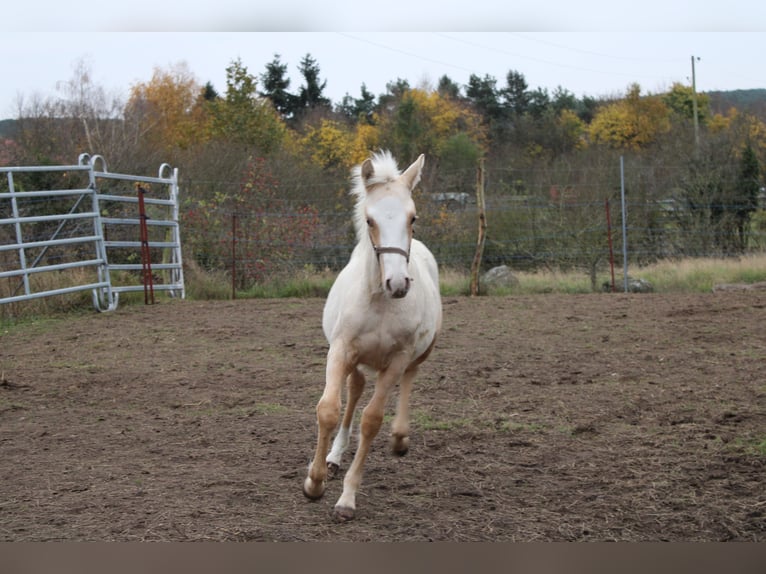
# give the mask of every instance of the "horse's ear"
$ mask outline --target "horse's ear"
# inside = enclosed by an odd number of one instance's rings
[[[420,180],[425,158],[424,154],[421,154],[415,162],[402,174],[402,178],[411,192]]]
[[[374,175],[374,170],[372,160],[369,158],[362,163],[361,168],[361,174],[362,182],[366,185],[367,181]]]

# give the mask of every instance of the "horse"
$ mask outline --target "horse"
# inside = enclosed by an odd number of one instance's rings
[[[347,263],[333,283],[324,306],[322,324],[329,346],[327,357],[325,387],[316,407],[318,433],[316,450],[303,485],[303,493],[313,501],[324,496],[327,478],[334,478],[350,440],[354,412],[366,383],[363,367],[377,372],[372,398],[362,411],[357,450],[344,477],[342,493],[334,506],[335,521],[345,522],[355,517],[357,492],[361,483],[364,464],[372,443],[382,425],[387,397],[398,383],[399,391],[396,413],[391,425],[392,451],[401,457],[409,451],[409,400],[413,382],[419,367],[432,351],[442,323],[442,313],[437,262],[427,247],[412,236],[417,215],[411,193],[420,180],[425,159],[423,154],[401,173],[390,151],[378,151],[352,170],[352,195],[356,198],[354,221],[357,242]],[[330,439],[340,420],[343,383],[347,391],[346,407],[340,426],[330,449]]]

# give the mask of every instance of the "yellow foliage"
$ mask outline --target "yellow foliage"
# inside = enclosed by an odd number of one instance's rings
[[[152,78],[148,83],[140,82],[132,86],[126,113],[139,123],[140,133],[157,145],[168,148],[175,147],[185,148],[203,138],[206,131],[207,119],[201,95],[202,88],[185,63],[179,63],[167,70],[155,68]]]
[[[465,134],[483,150],[486,146],[486,135],[480,116],[458,101],[441,96],[437,91],[430,92],[420,89],[410,89],[403,94],[398,104],[397,111],[381,120],[381,128],[384,133],[392,134],[397,144],[402,143],[420,153],[429,153],[439,155],[446,142],[457,134]]]
[[[560,113],[557,119],[557,125],[561,130],[566,141],[571,143],[574,149],[581,149],[587,145],[584,138],[586,131],[586,125],[573,110],[564,108]]]
[[[640,96],[640,86],[635,84],[630,87],[626,98],[619,100],[600,109],[589,126],[589,134],[593,141],[605,143],[617,148],[640,149],[653,142],[660,134],[668,132],[671,128],[669,107],[658,96]]]
[[[736,108],[731,107],[725,116],[720,114],[715,114],[709,124],[710,130],[718,133],[726,131],[731,132],[731,136],[737,141],[739,146],[744,146],[748,143],[761,153],[766,153],[766,124],[757,117],[749,114],[740,113]]]
[[[324,167],[340,166],[349,169],[353,166],[362,162],[378,147],[379,137],[379,132],[377,127],[365,124],[357,124],[352,127],[330,120],[322,120],[321,124],[317,127],[310,126],[301,141],[302,145],[314,162]]]
[[[730,118],[721,114],[715,114],[708,124],[709,129],[714,132],[719,132],[724,131],[728,129],[731,123]]]

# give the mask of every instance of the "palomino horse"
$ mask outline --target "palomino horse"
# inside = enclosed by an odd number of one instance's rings
[[[357,244],[348,263],[338,276],[328,295],[323,314],[323,329],[330,345],[327,360],[325,389],[317,405],[318,437],[316,451],[303,486],[304,494],[311,499],[318,499],[324,494],[326,477],[337,472],[350,437],[355,408],[365,386],[364,365],[378,372],[372,399],[363,410],[356,453],[343,481],[343,491],[334,508],[335,519],[341,521],[352,520],[356,507],[356,497],[369,449],[382,424],[387,396],[399,384],[399,400],[392,426],[392,446],[394,454],[405,455],[409,447],[409,395],[419,366],[432,350],[442,319],[437,263],[428,248],[413,237],[413,225],[416,219],[415,207],[411,194],[421,177],[424,160],[423,154],[401,174],[390,152],[379,152],[354,169],[352,194],[356,197],[355,222]],[[342,385],[347,383],[347,404],[340,427],[330,449],[330,438],[340,419]]]

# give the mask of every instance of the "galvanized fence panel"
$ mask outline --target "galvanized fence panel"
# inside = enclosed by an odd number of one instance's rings
[[[0,189],[0,280],[7,281],[0,293],[0,304],[91,290],[95,308],[102,311],[116,310],[121,292],[147,290],[147,277],[152,289],[167,291],[173,296],[185,297],[178,215],[178,172],[163,163],[156,178],[108,172],[105,159],[82,153],[76,165],[0,167],[7,181]],[[56,273],[80,269],[74,285],[56,286]],[[135,240],[143,221],[147,228],[161,229],[161,237],[147,236],[144,242]],[[151,190],[145,201],[147,213],[137,213],[139,187],[144,192]],[[140,285],[133,280],[136,271],[142,272]]]

